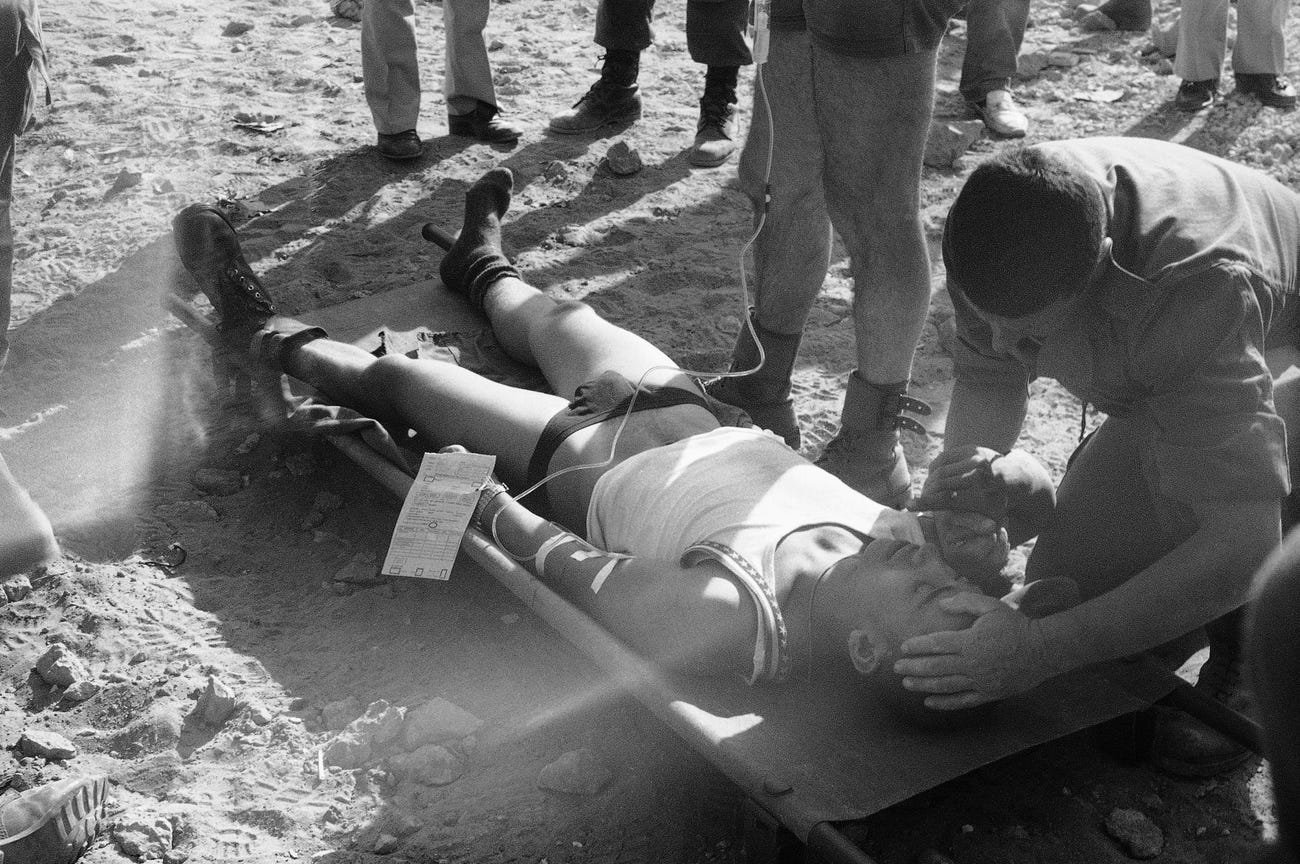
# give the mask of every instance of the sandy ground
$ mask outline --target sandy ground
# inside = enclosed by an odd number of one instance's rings
[[[703,71],[686,56],[682,2],[660,2],[657,43],[643,58],[644,120],[602,138],[547,136],[545,119],[575,101],[595,76],[594,4],[511,0],[495,3],[489,37],[502,102],[529,130],[518,146],[502,150],[446,136],[440,92],[441,8],[418,3],[425,77],[424,158],[402,167],[377,158],[360,84],[357,23],[331,16],[324,0],[244,2],[48,0],[44,5],[55,105],[19,144],[14,355],[0,382],[0,449],[54,521],[67,556],[33,577],[31,596],[0,608],[0,742],[52,731],[71,741],[76,756],[52,762],[6,750],[0,762],[31,780],[105,771],[114,779],[114,828],[84,856],[95,864],[166,855],[169,861],[740,861],[739,805],[727,784],[502,590],[474,579],[331,590],[336,573],[383,553],[397,505],[331,448],[269,433],[246,410],[225,406],[205,373],[203,347],[161,309],[158,298],[175,277],[169,220],[187,202],[227,199],[252,218],[242,232],[250,259],[289,312],[304,312],[433,277],[440,253],[417,238],[423,221],[455,226],[465,186],[492,165],[508,165],[519,179],[507,237],[521,267],[558,296],[584,298],[696,369],[722,369],[738,322],[737,259],[750,219],[731,164],[709,171],[687,165]],[[1138,810],[1160,831],[1160,862],[1240,862],[1273,827],[1265,772],[1257,760],[1215,781],[1176,781],[1075,737],[1003,761],[875,816],[852,832],[879,862],[1113,862],[1131,857],[1102,827],[1115,808]],[[1185,142],[1300,183],[1296,118],[1236,97],[1195,118],[1171,110],[1177,80],[1140,56],[1146,34],[1082,34],[1059,3],[1038,2],[1024,48],[1055,62],[1017,86],[1034,124],[1029,140],[1104,134],[1147,135]],[[841,257],[813,314],[795,383],[809,454],[831,435],[851,356],[850,283]],[[342,725],[377,701],[427,715],[422,768],[348,755],[360,768],[323,767],[317,759]],[[1043,381],[1023,440],[1059,472],[1078,435],[1079,403]],[[938,288],[915,373],[915,392],[942,407],[949,382],[949,306]],[[982,137],[950,168],[926,170],[923,205],[932,241],[961,178],[983,157],[1008,144]],[[55,642],[80,658],[95,695],[75,703],[30,671]],[[600,792],[569,795],[539,788],[541,769],[575,750],[586,753]],[[945,44],[937,117],[966,120],[955,86],[965,26],[956,21]],[[242,705],[224,724],[207,726],[192,715],[201,698],[212,676]],[[646,167],[632,177],[613,176],[601,163],[616,138],[637,149]],[[942,444],[938,434],[906,442],[918,469]]]

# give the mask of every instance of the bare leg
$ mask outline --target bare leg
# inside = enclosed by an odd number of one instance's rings
[[[466,294],[488,317],[498,341],[513,358],[540,369],[555,392],[564,395],[572,393],[577,386],[608,370],[617,371],[634,382],[674,386],[700,392],[690,377],[680,373],[675,362],[644,339],[605,320],[583,302],[553,299],[522,280],[501,252],[500,223],[509,206],[513,180],[509,171],[500,167],[486,173],[466,194],[465,222],[457,240],[439,268],[448,287]]]

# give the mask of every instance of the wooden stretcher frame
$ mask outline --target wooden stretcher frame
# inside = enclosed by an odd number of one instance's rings
[[[687,744],[721,770],[747,797],[747,843],[759,842],[768,848],[750,851],[758,861],[790,861],[790,848],[802,849],[803,856],[838,864],[871,864],[872,860],[836,826],[882,809],[826,808],[826,797],[793,795],[802,778],[791,776],[790,766],[760,767],[729,745],[715,718],[699,706],[698,692],[684,692],[679,680],[658,670],[507,556],[485,534],[470,528],[462,541],[462,550],[479,568],[504,587],[606,673],[616,686],[630,694]],[[1259,728],[1247,718],[1202,695],[1179,677],[1150,664],[1109,664],[1101,680],[1117,688],[1119,709],[1112,716],[1140,710],[1158,701],[1180,707],[1259,753]],[[397,498],[404,498],[413,481],[412,476],[370,448],[358,435],[330,437],[330,442]],[[169,293],[164,305],[217,350],[221,341],[210,321],[191,304]],[[995,754],[989,761],[1073,731],[1077,727]],[[426,226],[425,237],[439,243],[449,239],[434,226]],[[938,777],[933,786],[961,774]]]

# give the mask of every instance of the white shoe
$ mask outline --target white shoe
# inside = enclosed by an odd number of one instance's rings
[[[987,128],[996,135],[1009,138],[1025,137],[1029,124],[1028,118],[1015,102],[1012,94],[1008,90],[1000,89],[987,93],[983,104],[976,103],[975,108],[982,118]]]

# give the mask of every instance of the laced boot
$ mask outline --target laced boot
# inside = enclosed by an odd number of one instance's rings
[[[1160,768],[1173,775],[1185,777],[1211,777],[1232,769],[1250,757],[1251,750],[1182,711],[1161,707],[1156,718],[1151,760]],[[1238,610],[1207,625],[1206,629],[1210,644],[1210,655],[1201,668],[1195,686],[1197,691],[1240,713],[1247,713],[1252,705],[1246,684],[1240,631],[1242,612]]]
[[[696,134],[689,157],[690,164],[701,167],[715,167],[725,162],[736,149],[735,134],[736,85],[738,77],[738,67],[716,67],[710,66],[706,75],[705,89],[700,102],[700,113]]]
[[[791,376],[802,334],[785,335],[771,332],[760,326],[751,309],[750,318],[765,355],[764,365],[752,374],[741,377],[720,377],[705,383],[705,390],[712,398],[744,410],[756,426],[776,432],[793,450],[800,447],[800,431],[791,396]],[[748,329],[742,326],[734,350],[730,370],[734,372],[754,369],[759,363],[759,349]]]
[[[600,79],[569,110],[552,117],[548,127],[551,131],[562,134],[579,134],[594,131],[608,125],[620,124],[638,119],[642,112],[642,101],[637,83],[639,72],[639,52],[628,50],[609,50],[604,57]]]
[[[881,385],[873,384],[856,371],[849,376],[840,431],[827,445],[815,463],[862,494],[880,503],[897,508],[903,507],[911,496],[911,477],[899,438],[899,429],[907,429],[923,435],[927,432],[918,421],[901,413],[907,411],[927,416],[930,412],[929,405],[905,395],[906,382]]]
[[[108,784],[106,776],[66,778],[21,793],[12,789],[0,793],[0,861],[15,864],[72,864],[95,836],[106,813]]]

